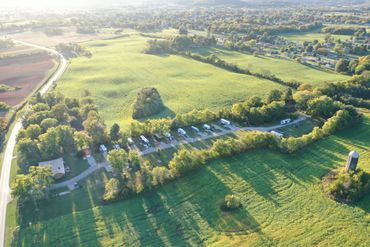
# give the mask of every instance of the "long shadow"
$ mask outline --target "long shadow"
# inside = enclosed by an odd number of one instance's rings
[[[143,118],[137,119],[138,121],[145,122],[146,120],[155,119],[159,119],[168,117],[173,118],[176,116],[176,113],[167,106],[165,106],[165,108],[160,112],[154,115]]]

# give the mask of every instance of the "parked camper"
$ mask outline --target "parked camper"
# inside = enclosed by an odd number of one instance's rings
[[[279,132],[275,131],[271,131],[270,133],[271,133],[278,137],[279,138],[283,138],[283,134]]]
[[[102,144],[101,146],[100,144],[99,151],[104,154],[105,153],[107,153],[107,147],[106,146]]]
[[[230,121],[222,118],[221,117],[220,122],[222,125],[229,125],[232,123]]]
[[[205,124],[203,124],[203,129],[207,130],[205,131],[210,131],[211,129],[211,127],[209,125]]]
[[[149,141],[145,136],[141,135],[140,138],[142,142],[148,145],[151,143]]]
[[[199,131],[199,129],[197,127],[193,126],[191,126],[191,129],[198,133]]]
[[[186,136],[186,131],[184,129],[180,128],[179,127],[178,132],[179,134],[183,136]]]
[[[173,140],[173,137],[170,132],[168,132],[163,135],[171,141]]]
[[[127,138],[128,143],[129,145],[133,145],[134,143],[132,139],[133,138]]]
[[[289,117],[288,119],[281,120],[280,123],[281,124],[283,125],[286,124],[290,123],[292,121]]]

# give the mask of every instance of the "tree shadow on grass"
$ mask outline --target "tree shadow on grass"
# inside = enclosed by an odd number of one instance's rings
[[[147,120],[156,119],[160,119],[169,117],[170,118],[174,118],[176,115],[176,113],[167,106],[165,106],[165,108],[160,112],[154,115],[143,118],[137,119],[136,120],[141,122],[145,122]]]

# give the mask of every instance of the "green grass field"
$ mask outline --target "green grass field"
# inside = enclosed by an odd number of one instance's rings
[[[282,86],[267,80],[263,80],[250,76],[237,74],[206,64],[182,57],[173,55],[165,56],[157,56],[144,54],[147,38],[132,34],[128,37],[118,39],[88,42],[85,46],[94,54],[91,59],[82,57],[74,59],[59,83],[57,89],[69,96],[79,96],[83,90],[89,90],[95,98],[103,117],[110,126],[115,122],[121,123],[123,128],[127,128],[127,124],[131,119],[131,106],[140,88],[150,86],[157,87],[168,109],[157,117],[174,116],[174,113],[185,113],[197,108],[204,108],[219,109],[245,99],[253,95],[264,96],[272,89],[282,88]]]
[[[159,189],[124,201],[102,206],[99,200],[102,190],[102,180],[106,179],[106,173],[97,173],[86,182],[83,188],[65,196],[54,199],[46,205],[40,205],[40,210],[34,211],[31,207],[24,209],[29,211],[22,219],[16,246],[197,246],[234,246],[238,245],[257,246],[370,246],[370,194],[355,205],[351,206],[337,203],[327,198],[321,189],[320,178],[333,168],[344,165],[348,151],[355,149],[360,153],[360,167],[370,172],[370,155],[368,143],[370,136],[370,118],[368,114],[363,123],[313,144],[303,150],[291,155],[265,150],[254,151],[230,158],[220,159],[186,177],[182,178]],[[231,193],[238,195],[241,199],[243,207],[238,211],[231,213],[222,212],[219,206],[225,195]]]
[[[236,64],[243,68],[247,68],[253,72],[270,72],[283,80],[290,81],[306,82],[316,87],[322,86],[324,82],[334,82],[349,79],[350,77],[340,74],[312,68],[292,61],[286,60],[263,56],[253,56],[253,55],[220,48],[211,48],[209,49],[199,49],[196,51],[202,55],[207,56],[213,54],[228,62]]]
[[[299,34],[291,34],[281,35],[284,37],[290,39],[290,40],[299,42],[310,41],[318,40],[318,41],[322,42],[324,41],[327,34],[326,33],[314,32],[307,32],[309,33]],[[349,35],[336,35],[332,34],[331,37],[335,40],[339,39],[343,41],[350,39],[351,36]]]

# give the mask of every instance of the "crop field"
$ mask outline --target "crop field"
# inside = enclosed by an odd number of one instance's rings
[[[110,29],[101,29],[98,33],[86,34],[77,33],[75,29],[71,27],[67,27],[62,29],[64,34],[58,35],[54,35],[50,36],[41,31],[29,31],[18,33],[8,35],[8,38],[19,40],[43,46],[53,46],[57,45],[61,43],[68,43],[85,42],[93,40],[101,39],[105,39],[112,38],[118,35],[113,32],[116,30]]]
[[[56,65],[54,58],[46,54],[40,53],[36,53],[23,56],[18,56],[0,59],[0,83],[16,89],[17,90],[7,91],[0,93],[0,101],[7,103],[11,106],[15,106],[24,100],[29,95],[33,92],[55,67]]]
[[[101,114],[108,124],[120,123],[124,129],[131,120],[131,107],[139,90],[143,87],[151,86],[157,88],[167,108],[157,117],[172,116],[176,113],[182,113],[204,108],[219,109],[245,99],[253,95],[266,96],[271,89],[282,89],[283,87],[276,83],[250,76],[229,72],[211,65],[195,61],[184,57],[173,55],[156,56],[143,53],[148,39],[138,35],[133,34],[124,38],[84,43],[88,50],[92,52],[92,58],[80,57],[72,60],[71,64],[56,88],[66,95],[78,97],[85,90],[89,90],[98,104]]]
[[[3,57],[8,56],[6,57],[15,56],[21,54],[37,53],[39,50],[36,48],[34,48],[29,46],[17,44],[13,46],[15,47],[8,48],[10,49],[2,50],[0,52],[0,58]]]
[[[324,82],[334,82],[349,79],[350,77],[344,75],[317,69],[306,66],[292,61],[269,57],[263,56],[253,56],[253,55],[221,48],[212,48],[208,49],[199,49],[195,51],[202,55],[206,56],[213,54],[226,61],[232,63],[239,65],[242,68],[247,68],[254,72],[264,72],[271,73],[284,80],[289,81],[307,82],[316,87],[322,86]]]
[[[103,172],[97,173],[83,184],[83,188],[64,196],[53,199],[35,211],[30,206],[23,209],[30,211],[21,218],[21,225],[16,235],[20,242],[14,242],[16,246],[104,246],[126,245],[131,246],[162,246],[166,245],[187,246],[233,246],[237,245],[260,246],[336,246],[340,245],[357,246],[369,246],[370,216],[370,195],[354,205],[339,204],[327,198],[321,189],[321,177],[333,168],[344,165],[348,151],[356,149],[360,154],[359,166],[370,172],[370,151],[368,145],[370,134],[370,117],[368,113],[363,123],[313,144],[301,151],[291,155],[265,150],[257,150],[233,157],[215,161],[187,176],[153,191],[110,205],[101,205],[99,199],[103,186],[101,182],[108,176]],[[226,194],[230,193],[240,196],[243,207],[235,212],[224,212],[220,210],[220,204]]]

